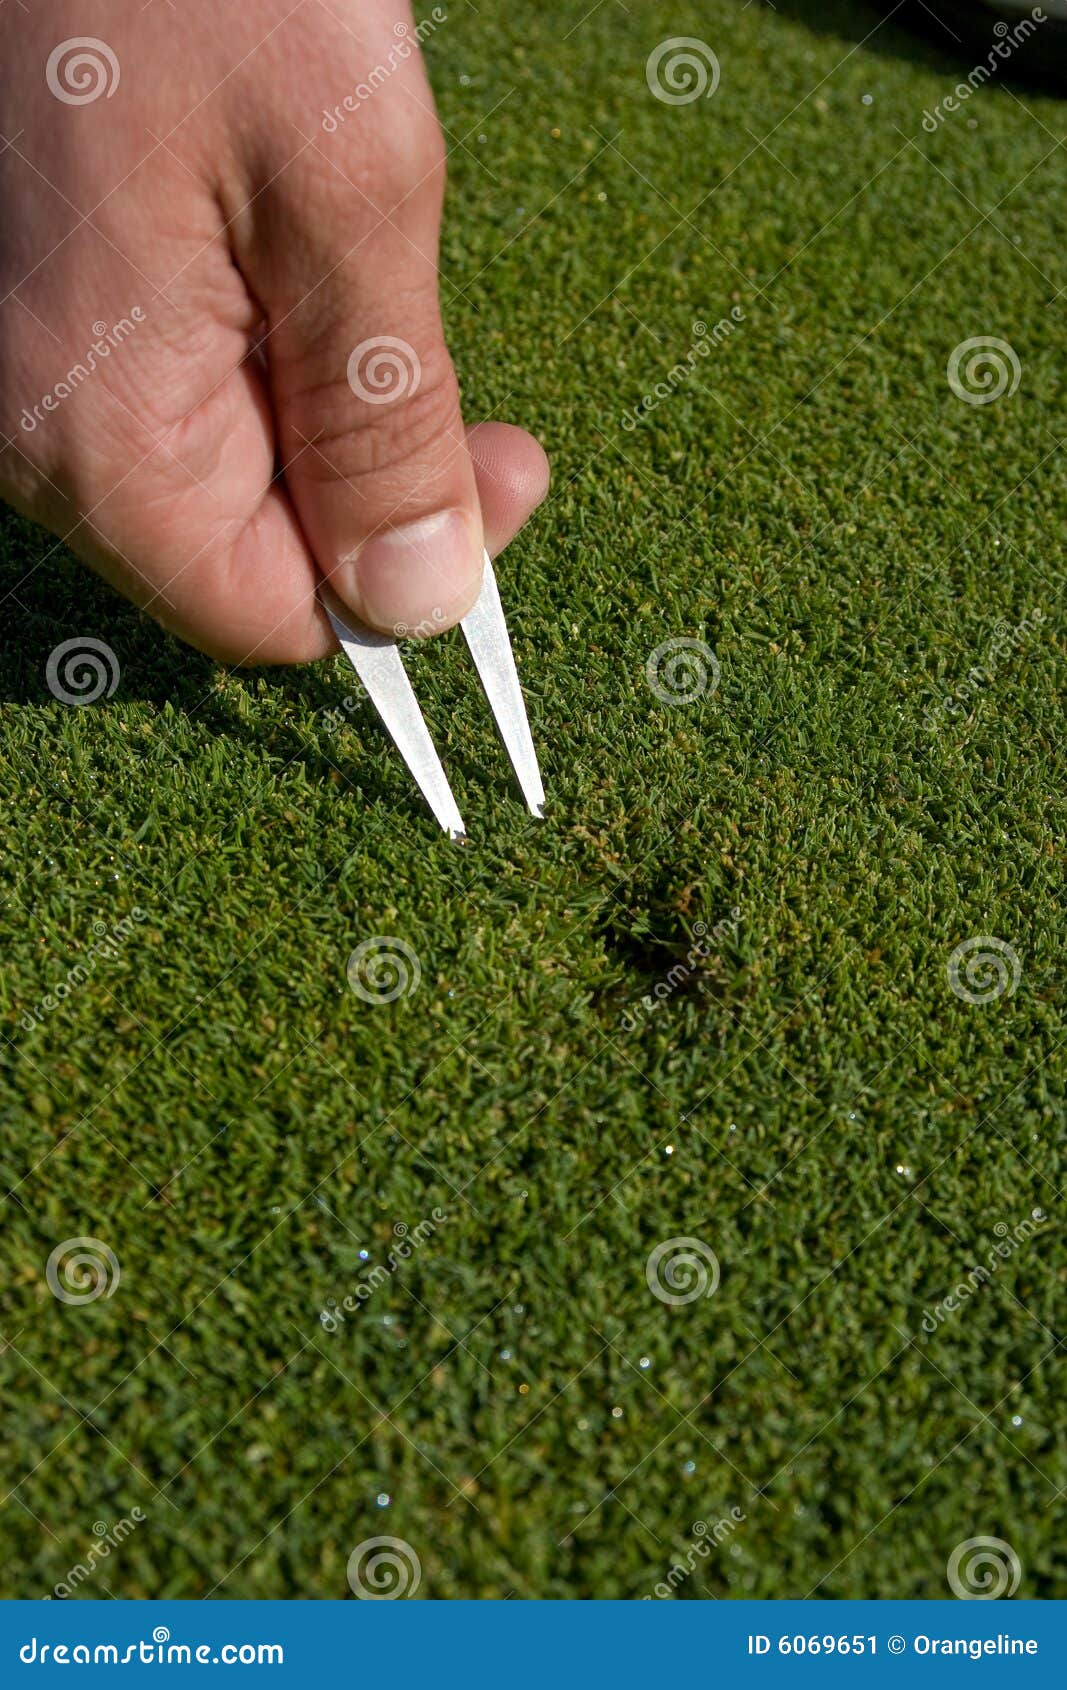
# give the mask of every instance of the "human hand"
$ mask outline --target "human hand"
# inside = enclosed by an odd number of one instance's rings
[[[482,545],[499,552],[545,494],[548,470],[541,447],[523,430],[492,422],[465,431],[438,308],[437,245],[444,181],[443,144],[405,0],[241,0],[241,6],[186,0],[180,11],[142,0],[56,0],[47,8],[0,10],[0,181],[5,231],[0,253],[0,443],[0,495],[51,530],[126,595],[181,637],[227,662],[298,662],[324,656],[337,646],[314,588],[324,574],[356,617],[379,629],[448,627],[469,609],[480,585]]]

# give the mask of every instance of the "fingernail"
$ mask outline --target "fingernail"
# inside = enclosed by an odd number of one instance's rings
[[[337,591],[370,626],[399,638],[423,637],[451,626],[465,614],[476,598],[482,576],[482,540],[464,511],[453,509],[378,532],[342,561],[332,578]]]

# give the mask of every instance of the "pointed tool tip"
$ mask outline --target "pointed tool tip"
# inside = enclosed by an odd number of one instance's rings
[[[482,592],[474,607],[462,620],[461,625],[490,706],[511,761],[530,815],[543,820],[544,792],[522,692],[493,568],[486,553]]]

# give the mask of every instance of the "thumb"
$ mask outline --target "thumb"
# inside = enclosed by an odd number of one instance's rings
[[[275,230],[249,280],[268,317],[266,346],[285,478],[317,565],[346,605],[367,625],[388,633],[399,626],[445,628],[467,613],[482,580],[483,532],[475,475],[462,422],[458,383],[444,340],[438,300],[437,247],[444,168],[436,122],[420,142],[395,152],[372,181],[374,200],[312,151],[306,178]]]

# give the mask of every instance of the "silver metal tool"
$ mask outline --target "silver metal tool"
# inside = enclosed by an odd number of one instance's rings
[[[333,591],[324,584],[319,588],[335,634],[438,822],[453,839],[467,836],[458,807],[404,668],[396,640],[356,625]],[[545,796],[493,566],[486,552],[482,587],[476,603],[460,624],[531,815],[542,817]]]

